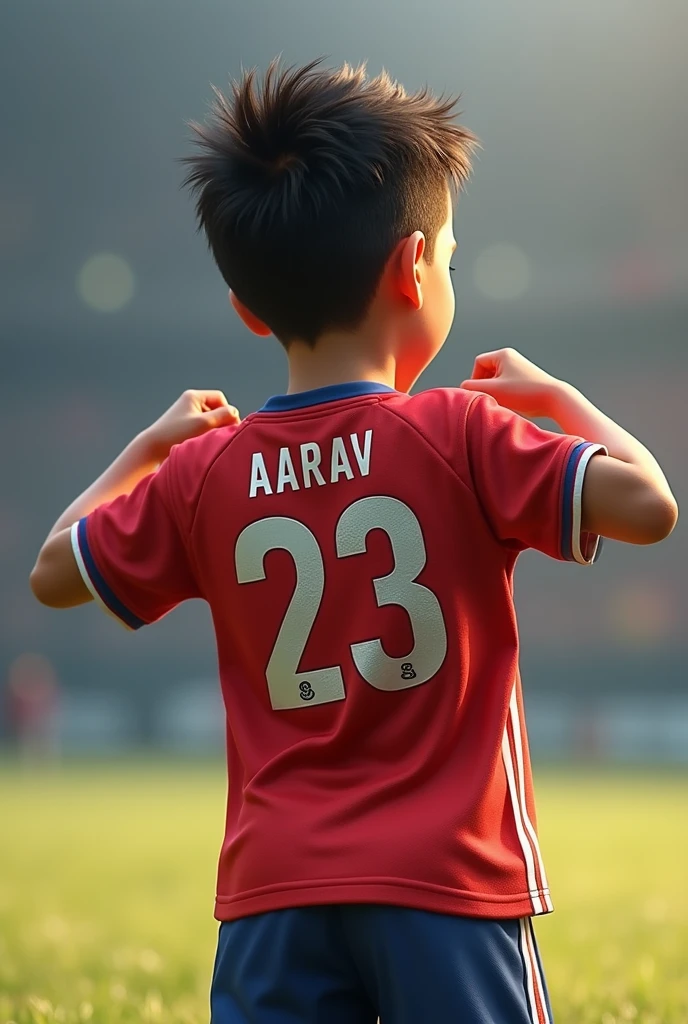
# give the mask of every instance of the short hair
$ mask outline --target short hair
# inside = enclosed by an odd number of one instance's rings
[[[470,174],[471,154],[478,141],[470,131],[454,122],[457,98],[433,95],[427,87],[410,94],[385,72],[369,80],[364,65],[327,70],[320,58],[300,67],[282,68],[275,58],[259,85],[255,67],[231,83],[229,96],[214,88],[215,100],[207,124],[190,123],[198,150],[183,161],[190,168],[184,182],[195,194],[197,217],[224,280],[242,302],[286,345],[297,338],[313,346],[326,329],[352,330],[365,318],[394,245],[417,229],[426,234],[426,262],[432,262],[435,239],[447,215],[448,187],[458,193]]]

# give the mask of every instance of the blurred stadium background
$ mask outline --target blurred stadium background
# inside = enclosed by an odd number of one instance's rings
[[[368,60],[372,72],[386,66],[410,88],[428,81],[435,90],[463,91],[464,119],[485,142],[472,182],[457,211],[457,317],[449,342],[421,385],[459,384],[477,352],[510,344],[574,383],[655,449],[685,505],[688,272],[687,10],[683,0],[593,0],[553,5],[543,0],[461,4],[432,0],[421,9],[406,0],[321,5],[314,0],[232,2],[165,0],[95,4],[80,0],[28,0],[3,9],[0,54],[3,139],[0,169],[0,292],[2,475],[0,498],[0,664],[5,693],[55,690],[54,741],[65,751],[112,753],[147,747],[186,752],[220,750],[222,731],[210,619],[204,607],[188,605],[155,627],[130,637],[93,607],[58,615],[35,604],[26,581],[39,544],[58,513],[130,439],[187,386],[221,387],[245,414],[284,386],[284,362],[278,345],[249,337],[230,313],[221,281],[194,229],[191,202],[179,190],[179,157],[189,149],[185,120],[204,118],[212,82],[221,86],[244,65],[264,66],[276,52],[297,63],[324,52],[332,62]],[[543,758],[686,763],[688,759],[687,620],[688,543],[681,527],[659,549],[627,550],[609,543],[596,569],[556,565],[535,554],[524,556],[516,576],[533,752]],[[9,740],[16,700],[4,700],[0,734]]]

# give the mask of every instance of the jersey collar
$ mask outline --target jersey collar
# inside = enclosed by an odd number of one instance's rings
[[[393,393],[395,389],[386,385],[370,381],[356,381],[347,383],[330,385],[294,394],[271,396],[259,411],[264,412],[282,412],[349,398],[386,393]]]

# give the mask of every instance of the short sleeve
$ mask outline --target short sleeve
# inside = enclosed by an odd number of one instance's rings
[[[72,527],[72,547],[82,577],[97,603],[132,630],[156,621],[184,600],[201,596],[191,566],[186,543],[174,511],[170,480],[172,469],[169,457],[156,472],[143,479],[131,492],[99,507]]]
[[[581,438],[549,431],[500,406],[492,397],[480,394],[471,402],[466,421],[466,446],[471,476],[477,498],[496,538],[501,542],[521,549],[534,548],[554,558],[590,564],[597,559],[601,538],[581,532],[582,491],[585,474],[590,458],[599,453],[606,454],[605,446],[586,441]]]

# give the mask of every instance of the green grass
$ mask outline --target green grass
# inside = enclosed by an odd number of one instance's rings
[[[60,772],[25,774],[7,767],[0,772],[0,1024],[92,1021],[96,1024],[127,1022],[207,1022],[207,998],[217,927],[212,918],[215,863],[221,837],[225,785],[222,766],[157,766],[141,762],[123,767],[71,767]],[[536,773],[542,840],[557,912],[536,924],[558,1024],[688,1024],[688,777],[578,774],[540,772]]]

